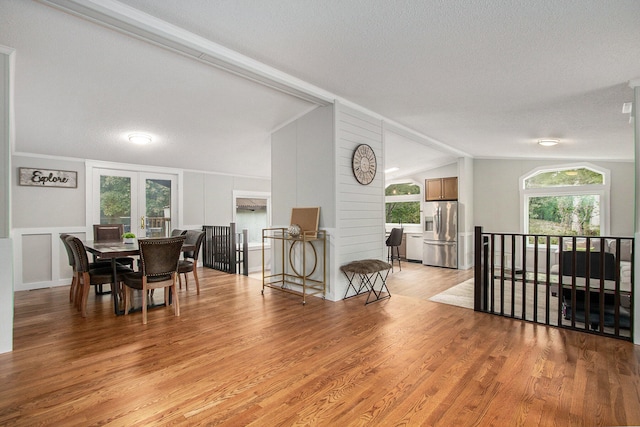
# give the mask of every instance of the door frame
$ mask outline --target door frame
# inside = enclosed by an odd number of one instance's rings
[[[175,222],[172,221],[172,228],[181,228],[183,223],[183,170],[179,169],[130,164],[116,163],[97,161],[85,161],[85,173],[86,207],[85,218],[87,231],[86,233],[87,239],[92,240],[93,236],[94,210],[94,169],[109,169],[114,171],[127,172],[137,174],[152,174],[174,175],[176,179],[176,195],[177,205],[172,214],[175,212]],[[139,223],[139,218],[131,218],[132,224]]]

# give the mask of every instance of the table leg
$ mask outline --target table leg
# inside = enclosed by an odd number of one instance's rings
[[[116,316],[124,314],[124,310],[119,310],[119,286],[117,278],[117,265],[116,258],[111,258],[112,271],[113,281],[111,285],[112,289],[112,293],[114,308],[114,312]]]

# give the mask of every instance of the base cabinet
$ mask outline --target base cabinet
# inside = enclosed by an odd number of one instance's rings
[[[406,242],[406,259],[410,261],[417,261],[421,262],[423,258],[423,237],[421,233],[407,233],[405,238]]]

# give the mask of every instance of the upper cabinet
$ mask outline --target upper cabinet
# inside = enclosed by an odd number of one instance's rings
[[[457,177],[449,177],[445,178],[427,179],[425,182],[425,197],[426,201],[433,201],[454,200],[458,200],[458,181]]]

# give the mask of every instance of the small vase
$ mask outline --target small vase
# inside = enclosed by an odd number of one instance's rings
[[[127,244],[131,244],[135,243],[135,238],[124,238],[124,243]]]

